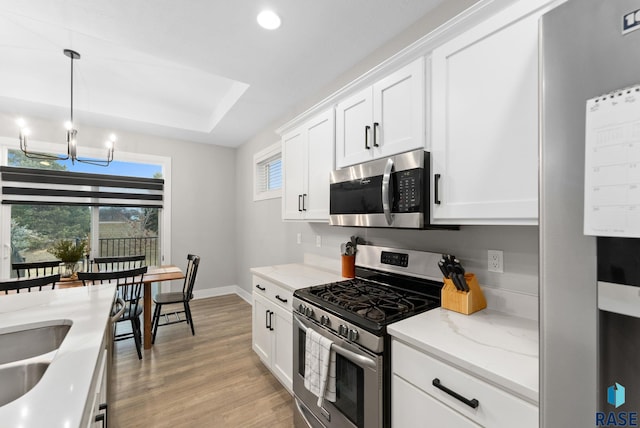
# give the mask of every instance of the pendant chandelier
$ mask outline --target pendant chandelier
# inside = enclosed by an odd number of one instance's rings
[[[87,158],[83,159],[77,157],[77,131],[74,126],[73,117],[73,84],[74,80],[73,67],[74,60],[80,59],[80,55],[78,52],[68,49],[63,50],[64,55],[70,58],[71,62],[71,86],[70,119],[65,125],[67,131],[66,135],[67,143],[67,156],[28,151],[27,145],[27,141],[30,131],[25,127],[26,123],[21,119],[17,120],[20,128],[19,139],[21,150],[27,158],[46,160],[66,160],[71,159],[72,164],[78,162],[107,167],[113,159],[115,139],[115,135],[111,134],[108,141],[105,143],[107,148],[107,156],[105,160]]]

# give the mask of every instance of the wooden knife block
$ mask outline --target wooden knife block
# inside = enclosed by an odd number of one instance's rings
[[[487,307],[486,300],[474,274],[470,273],[465,273],[465,279],[469,288],[468,292],[458,290],[451,279],[443,278],[445,284],[441,291],[441,307],[447,309],[464,314],[468,315],[483,309]]]

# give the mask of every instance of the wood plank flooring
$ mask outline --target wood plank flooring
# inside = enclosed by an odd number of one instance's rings
[[[114,404],[109,409],[109,425],[116,428],[163,427],[293,427],[293,398],[265,367],[251,348],[251,306],[235,294],[191,301],[196,335],[192,337],[188,324],[182,323],[159,328],[155,345],[151,350],[144,351],[142,360],[138,360],[133,340],[116,342],[111,384]]]

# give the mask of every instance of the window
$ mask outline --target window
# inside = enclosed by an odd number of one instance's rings
[[[0,166],[2,178],[2,196],[0,234],[6,256],[0,264],[0,273],[7,278],[14,272],[10,268],[10,262],[26,262],[51,260],[55,257],[47,251],[54,242],[61,239],[76,240],[88,240],[92,257],[137,254],[146,254],[148,266],[171,262],[163,258],[163,250],[170,242],[169,216],[170,212],[169,194],[170,160],[157,156],[127,153],[120,153],[121,161],[115,161],[107,168],[95,167],[85,164],[72,165],[69,161],[42,162],[26,158],[9,144],[3,145],[5,139],[0,138],[0,161],[4,166]],[[8,173],[16,173],[25,168],[37,170],[28,177],[13,174],[12,180],[4,176]]]
[[[276,198],[281,197],[282,179],[282,168],[281,147],[280,143],[275,143],[254,155],[254,201]]]

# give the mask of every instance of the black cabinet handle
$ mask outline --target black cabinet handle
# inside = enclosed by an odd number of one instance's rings
[[[298,211],[301,212],[302,212],[301,203],[302,195],[298,195]]]
[[[268,310],[266,310],[265,313],[265,326],[266,328],[271,330],[271,326],[269,324],[270,319],[269,315],[270,311]]]
[[[274,329],[272,325],[272,316],[274,313],[273,311],[269,311],[269,330],[271,331],[275,330]]]
[[[267,290],[266,289],[266,287],[263,287],[258,284],[257,283],[255,287],[260,290],[263,291]]]
[[[95,417],[94,421],[96,422],[100,422],[102,423],[102,427],[108,427],[108,407],[107,403],[103,403],[99,405],[99,409],[100,411],[104,411],[104,413],[99,414]]]
[[[302,197],[302,211],[306,211],[305,203],[306,197],[307,199],[307,194],[303,194]]]
[[[278,295],[276,295],[275,298],[284,303],[287,303],[287,299],[284,299],[282,298]]]
[[[439,378],[434,378],[432,382],[433,386],[439,389],[457,399],[470,407],[474,409],[479,406],[479,401],[476,399],[472,399],[470,400],[464,397],[444,386],[440,382]]]
[[[439,183],[441,176],[441,174],[434,174],[434,203],[437,204],[441,204],[441,202],[439,196]]]
[[[365,149],[369,150],[370,148],[369,143],[368,139],[369,141],[370,128],[372,128],[368,125],[366,125],[365,128]]]
[[[379,144],[377,143],[377,139],[379,123],[378,122],[374,122],[373,125],[373,146],[375,147],[379,147]]]

